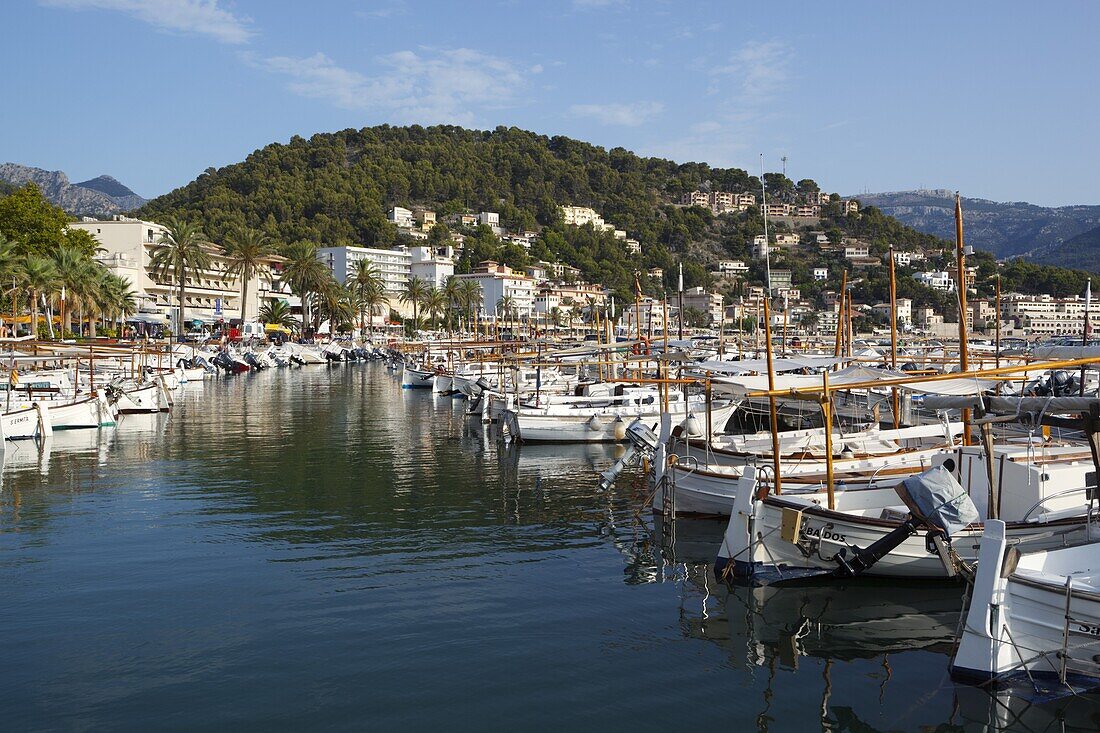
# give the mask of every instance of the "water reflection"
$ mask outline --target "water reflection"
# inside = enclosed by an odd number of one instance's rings
[[[679,595],[679,627],[684,637],[704,641],[723,649],[732,667],[748,670],[754,675],[756,702],[742,698],[758,730],[792,730],[790,721],[817,718],[822,730],[862,733],[898,730],[957,731],[1046,730],[1100,730],[1100,697],[1094,695],[1036,702],[1033,690],[989,690],[953,683],[946,674],[962,604],[963,587],[951,584],[894,582],[874,579],[761,588],[729,587],[715,579],[712,564],[725,528],[725,521],[682,519],[667,523],[656,517],[647,519],[650,532],[625,550],[627,583],[660,582],[676,585]]]
[[[1028,707],[1018,699],[953,686],[946,678],[947,654],[961,592],[954,586],[895,587],[860,584],[772,590],[726,589],[710,573],[725,522],[681,520],[665,528],[648,510],[648,489],[638,473],[628,473],[610,490],[598,489],[595,475],[621,455],[619,446],[501,445],[494,427],[464,418],[462,401],[399,388],[398,380],[377,365],[348,365],[221,379],[179,390],[172,415],[126,415],[114,429],[57,433],[50,442],[5,445],[0,483],[0,608],[8,627],[0,639],[0,671],[7,685],[0,712],[10,728],[240,727],[240,723],[297,728],[456,728],[729,727],[768,730],[978,730],[1018,725],[1098,728],[1096,720],[1064,703]]]

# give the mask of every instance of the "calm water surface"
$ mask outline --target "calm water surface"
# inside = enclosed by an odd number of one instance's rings
[[[264,373],[183,386],[171,416],[128,416],[114,430],[59,434],[41,451],[29,444],[7,446],[0,490],[0,717],[6,730],[269,729],[488,730],[672,730],[869,731],[1021,729],[1099,729],[1095,700],[1030,707],[950,683],[945,670],[961,592],[957,587],[860,585],[775,591],[718,588],[709,573],[723,523],[678,521],[673,537],[642,511],[646,490],[627,478],[609,493],[596,489],[595,473],[616,458],[611,447],[501,446],[483,426],[465,420],[461,401],[404,391],[383,366],[373,364]]]

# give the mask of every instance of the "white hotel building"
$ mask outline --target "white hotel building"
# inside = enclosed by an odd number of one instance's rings
[[[173,330],[177,330],[178,306],[178,286],[172,276],[160,281],[154,275],[151,264],[153,255],[167,229],[159,224],[123,216],[116,216],[110,220],[102,221],[90,218],[69,224],[69,228],[84,230],[94,237],[102,250],[95,259],[113,273],[126,279],[135,293],[139,313],[134,319],[172,324]],[[189,271],[185,273],[185,317],[188,322],[199,321],[210,324],[234,318],[255,319],[262,303],[271,298],[281,298],[296,305],[297,299],[276,287],[277,283],[270,269],[266,268],[249,282],[247,303],[242,314],[240,299],[241,281],[228,272],[228,260],[219,247],[211,246],[208,250],[212,267],[201,272]],[[275,265],[281,258],[272,258],[271,265]]]
[[[373,265],[384,283],[387,295],[395,297],[405,291],[411,272],[411,256],[405,248],[389,249],[377,249],[353,246],[345,247],[325,247],[317,249],[317,257],[328,266],[335,279],[342,284],[355,277],[361,262],[366,261]]]

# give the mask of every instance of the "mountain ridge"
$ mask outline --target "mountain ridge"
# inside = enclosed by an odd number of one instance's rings
[[[1044,207],[1026,202],[999,202],[988,199],[963,197],[964,233],[967,243],[1001,258],[1023,256],[1046,262],[1047,255],[1072,238],[1100,225],[1100,205],[1070,205],[1059,207]],[[954,192],[946,189],[916,189],[912,190],[862,194],[854,197],[864,205],[871,205],[914,229],[950,240],[954,239]],[[1075,262],[1065,262],[1065,266],[1076,266]]]
[[[131,211],[145,204],[145,199],[111,176],[103,175],[76,184],[72,184],[64,171],[49,171],[45,169],[8,162],[0,165],[0,180],[17,186],[32,182],[36,184],[49,201],[74,216],[107,216]]]

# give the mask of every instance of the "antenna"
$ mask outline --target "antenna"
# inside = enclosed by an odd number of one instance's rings
[[[784,177],[786,177],[786,165],[788,158],[785,154],[781,159],[783,165],[782,170]]]

